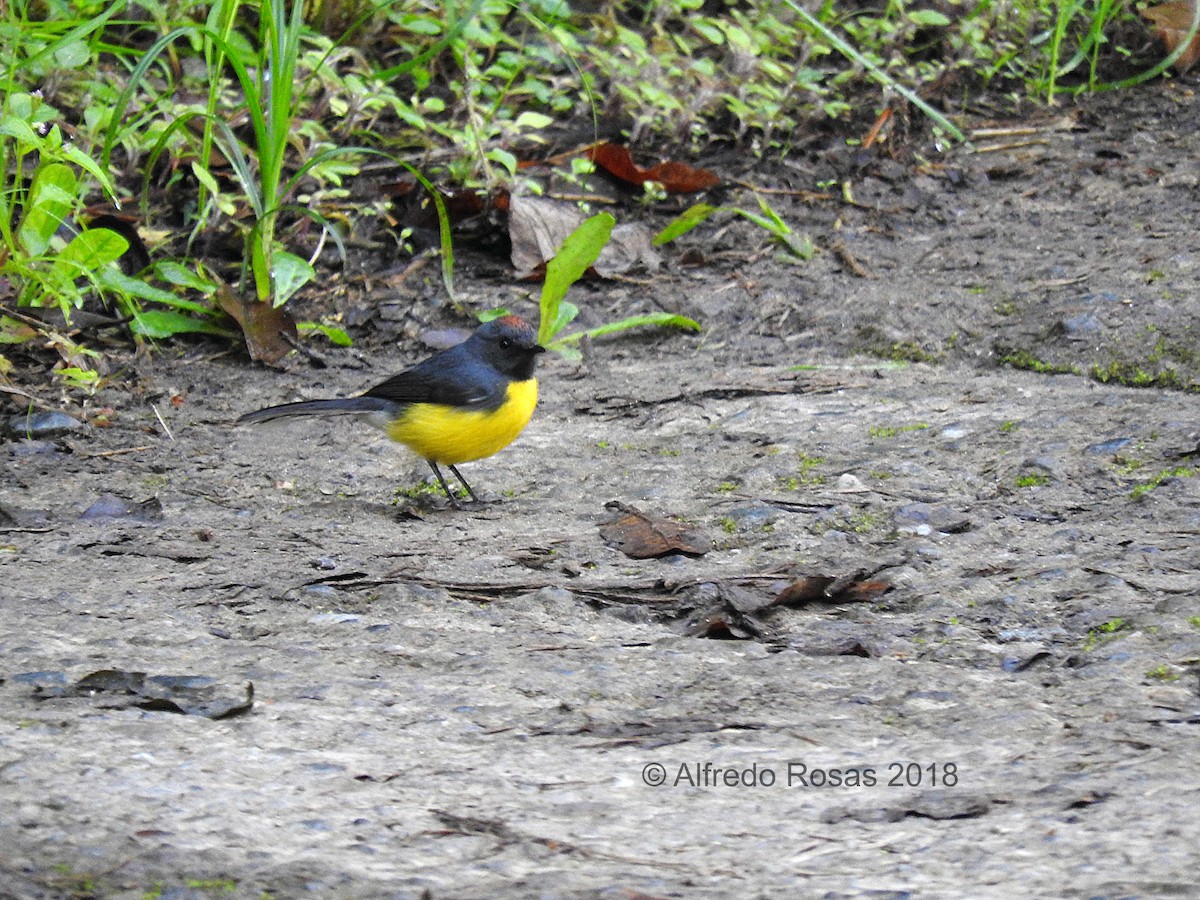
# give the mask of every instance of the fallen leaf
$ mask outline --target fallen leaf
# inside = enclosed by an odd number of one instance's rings
[[[1163,42],[1167,55],[1171,55],[1187,37],[1191,29],[1195,13],[1194,4],[1185,0],[1169,0],[1171,1],[1143,9],[1139,13],[1156,26],[1155,34]],[[1172,65],[1177,73],[1182,74],[1192,68],[1200,58],[1200,34],[1195,34],[1192,38],[1188,46]]]
[[[702,556],[712,549],[712,540],[699,529],[668,519],[649,515],[631,506],[613,502],[606,506],[619,510],[619,516],[600,526],[601,538],[626,555],[634,559],[657,558],[673,553],[680,553],[693,556]]]
[[[629,150],[625,147],[610,143],[604,143],[588,150],[587,155],[595,164],[616,178],[634,185],[641,186],[650,181],[659,182],[669,193],[690,193],[713,187],[720,182],[719,176],[709,170],[674,161],[663,162],[648,168],[639,167],[633,160]]]
[[[835,576],[810,574],[799,577],[776,595],[771,606],[798,606],[817,601],[826,602],[859,602],[872,600],[890,590],[892,586],[887,582],[862,580],[862,572],[858,572],[848,575]]]
[[[298,340],[298,332],[295,322],[283,307],[275,307],[265,302],[245,300],[225,284],[218,287],[217,296],[220,307],[241,326],[249,354],[253,360],[274,366],[291,351]]]
[[[135,707],[151,710],[160,710],[217,719],[235,715],[248,711],[253,705],[253,683],[247,682],[237,685],[224,684],[209,676],[148,676],[143,672],[118,670],[97,670],[70,684],[63,672],[38,672],[15,676],[13,680],[33,685],[34,698],[42,700],[76,698],[92,699],[100,708],[118,708]]]
[[[587,217],[576,204],[542,198],[513,196],[509,202],[509,230],[512,264],[518,276],[524,278],[544,271],[545,264],[554,257],[566,239]],[[639,267],[655,272],[660,264],[660,257],[652,247],[650,231],[636,222],[617,225],[592,268],[597,275],[609,278]]]

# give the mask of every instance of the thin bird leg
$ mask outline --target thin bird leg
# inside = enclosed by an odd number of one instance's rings
[[[445,478],[436,462],[427,460],[451,504],[457,505],[455,496],[451,491]]]
[[[471,487],[454,465],[450,465],[449,467],[451,471],[462,484],[471,498],[473,502],[478,503],[480,502]]]

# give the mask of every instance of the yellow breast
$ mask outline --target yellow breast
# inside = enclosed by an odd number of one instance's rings
[[[403,414],[388,424],[386,431],[391,439],[407,446],[423,458],[439,464],[454,465],[491,456],[511,443],[529,422],[537,403],[537,380],[532,379],[508,384],[505,402],[497,409],[490,411],[466,410],[435,404],[419,403],[408,406]]]

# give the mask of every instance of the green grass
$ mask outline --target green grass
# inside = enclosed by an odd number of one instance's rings
[[[432,187],[521,192],[539,187],[519,164],[566,134],[595,132],[601,116],[623,128],[625,141],[650,155],[685,157],[715,143],[758,156],[786,156],[795,135],[827,131],[855,144],[880,113],[900,101],[918,111],[938,145],[963,139],[959,111],[983,90],[1007,103],[1115,86],[1105,73],[1129,65],[1129,49],[1119,43],[1136,11],[1114,0],[927,6],[893,3],[868,8],[785,3],[703,4],[698,0],[614,1],[600,15],[557,4],[383,2],[304,4],[273,0],[226,0],[130,6],[86,1],[52,7],[16,0],[0,8],[0,271],[24,306],[56,306],[68,313],[98,297],[110,304],[142,343],[199,331],[226,340],[236,336],[215,301],[222,284],[235,284],[261,303],[280,304],[313,285],[321,266],[337,264],[347,251],[343,236],[390,213],[385,203],[351,202],[351,182],[376,158],[426,186],[437,216],[445,293],[453,300],[453,246],[441,194]],[[74,218],[88,203],[140,196],[142,218],[157,235],[150,269],[135,276],[116,266],[126,238],[108,228],[77,229]],[[97,388],[100,369],[73,333],[37,324],[33,338],[10,320],[0,321],[0,341],[33,354],[40,345],[58,348],[62,384],[84,392]],[[620,317],[596,329],[564,333],[575,309],[560,296],[543,298],[543,335],[566,354],[578,340],[648,324],[694,327],[680,316]],[[756,209],[727,208],[763,229],[793,261],[810,258],[821,242],[795,230],[759,195]],[[1092,376],[1134,384],[1176,386],[1184,378],[1170,369],[1116,370],[1107,367]],[[880,356],[899,362],[938,362],[938,356],[914,341],[879,344]],[[305,330],[344,343],[349,334],[319,323]],[[603,224],[593,224],[581,247],[603,247]],[[564,263],[551,293],[575,281],[574,264]],[[1054,366],[1015,356],[1006,363],[1051,372]],[[905,137],[916,145],[931,135],[906,122]],[[646,184],[647,204],[660,204],[661,185]],[[576,179],[584,175],[578,158],[563,166]],[[233,238],[243,252],[219,250]],[[0,375],[13,363],[0,355]]]

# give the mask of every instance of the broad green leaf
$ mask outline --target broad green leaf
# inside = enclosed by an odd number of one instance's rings
[[[161,278],[171,284],[182,287],[189,288],[208,294],[215,292],[217,285],[207,278],[179,263],[171,260],[164,260],[155,265],[154,272]]]
[[[52,54],[56,63],[60,68],[71,69],[77,68],[87,63],[92,56],[86,43],[81,40],[74,40],[57,47]]]
[[[176,296],[170,292],[152,285],[139,278],[126,275],[115,267],[107,267],[100,272],[97,280],[104,289],[119,293],[126,297],[151,302],[156,302],[174,306],[178,305]],[[207,308],[201,306],[201,312],[210,312]]]
[[[284,305],[296,292],[315,277],[315,270],[306,260],[287,252],[276,250],[272,255],[275,296],[272,304],[277,307]]]
[[[40,167],[35,174],[26,203],[26,211],[18,231],[19,242],[28,255],[36,257],[45,253],[53,236],[71,209],[76,197],[77,181],[71,169],[63,163],[49,163]]]
[[[705,203],[698,203],[686,210],[669,223],[652,241],[654,246],[661,246],[674,240],[696,227],[721,208]]]
[[[75,236],[57,256],[52,267],[52,271],[58,271],[71,278],[88,273],[98,274],[102,268],[119,259],[129,248],[128,241],[116,232],[102,228],[88,229]]]
[[[614,217],[608,213],[599,213],[584,221],[566,238],[556,254],[548,263],[540,301],[539,343],[544,345],[557,334],[556,326],[560,329],[560,305],[568,290],[595,261],[608,241],[615,223]]]
[[[41,146],[41,140],[27,120],[16,115],[7,115],[0,122],[0,135],[10,136],[16,139],[19,143],[31,148]]]
[[[189,333],[203,333],[219,335],[229,335],[229,330],[220,327],[210,320],[197,319],[172,310],[152,310],[135,313],[134,321],[130,323],[130,331],[154,339],[164,339],[176,334]]]

